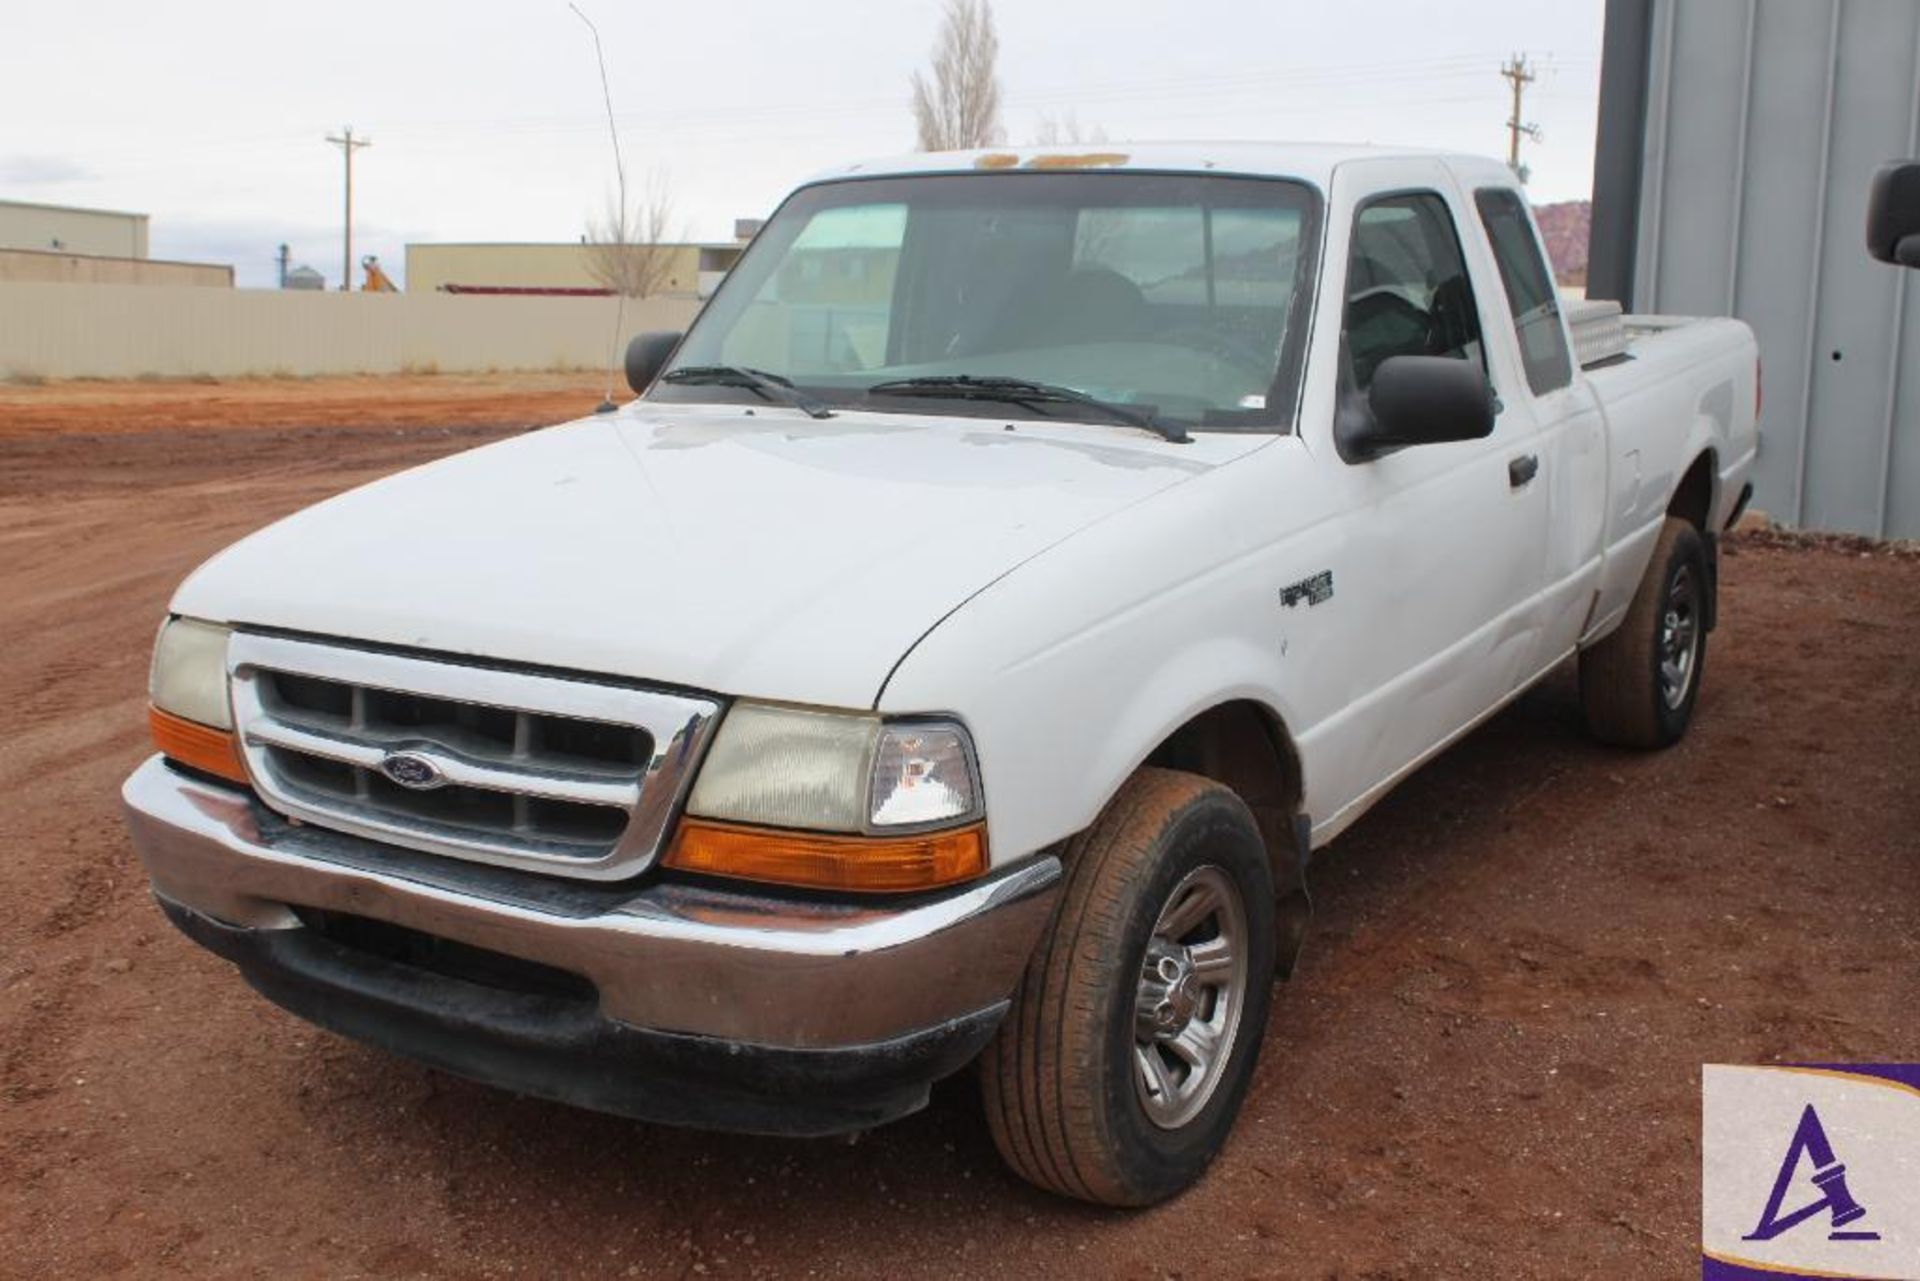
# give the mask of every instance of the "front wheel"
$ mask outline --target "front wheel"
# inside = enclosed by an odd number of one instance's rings
[[[1231,791],[1196,775],[1145,767],[1130,780],[1091,828],[1072,843],[1059,915],[1031,961],[1006,1022],[983,1056],[983,1090],[990,1129],[1001,1154],[1021,1176],[1054,1192],[1098,1203],[1135,1206],[1161,1201],[1192,1184],[1222,1147],[1250,1083],[1269,1009],[1275,950],[1274,888],[1264,843],[1248,809]]]
[[[1646,572],[1623,621],[1612,633],[1580,655],[1579,678],[1582,706],[1590,732],[1604,742],[1623,747],[1660,748],[1676,742],[1688,729],[1703,675],[1712,583],[1704,541],[1692,523],[1675,517],[1666,518]]]

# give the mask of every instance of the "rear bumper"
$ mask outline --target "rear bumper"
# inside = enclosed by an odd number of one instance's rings
[[[640,888],[571,882],[429,856],[282,820],[241,790],[188,777],[152,758],[124,786],[128,823],[164,910],[185,933],[236,964],[262,994],[313,1022],[497,1086],[651,1120],[771,1133],[827,1133],[873,1125],[921,1106],[931,1081],[965,1064],[992,1034],[1058,893],[1059,861],[1044,856],[947,895],[864,907],[660,882]],[[577,976],[592,988],[584,997],[472,982],[360,951],[308,926],[296,909],[349,914]]]

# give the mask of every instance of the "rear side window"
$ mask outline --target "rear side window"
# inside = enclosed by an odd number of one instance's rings
[[[1560,319],[1557,290],[1541,254],[1522,202],[1514,192],[1501,188],[1485,188],[1476,192],[1476,204],[1493,249],[1513,317],[1529,387],[1536,396],[1567,386],[1571,380],[1571,361]]]
[[[1356,216],[1347,281],[1344,336],[1355,387],[1364,392],[1381,362],[1398,355],[1443,356],[1485,363],[1480,324],[1453,221],[1444,201],[1437,194],[1418,192],[1384,197],[1363,207]]]

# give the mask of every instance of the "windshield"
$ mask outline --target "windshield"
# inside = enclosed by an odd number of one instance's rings
[[[776,375],[819,403],[908,413],[972,413],[1119,421],[1099,404],[1148,410],[1159,419],[1198,429],[1286,430],[1291,423],[1319,207],[1313,189],[1296,181],[1132,172],[1006,172],[844,180],[804,188],[785,202],[723,284],[648,397],[668,401],[756,400],[739,378],[673,377],[673,370],[730,367]],[[1015,400],[955,379],[1017,379],[1078,393]]]

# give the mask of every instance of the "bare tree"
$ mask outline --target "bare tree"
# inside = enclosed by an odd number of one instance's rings
[[[617,295],[626,298],[645,298],[662,292],[669,279],[675,253],[668,243],[673,214],[670,190],[663,177],[650,178],[645,196],[632,208],[623,207],[618,197],[610,199],[603,217],[588,221],[585,243],[587,270],[594,280]]]
[[[1074,112],[1070,109],[1061,116],[1056,117],[1049,113],[1042,113],[1033,135],[1033,144],[1040,146],[1090,144],[1106,144],[1109,140],[1103,128],[1097,125],[1082,126]]]
[[[957,150],[997,145],[1003,137],[1000,120],[1000,89],[996,68],[998,42],[989,0],[947,0],[941,30],[932,53],[930,74],[915,72],[912,77],[912,104],[921,151]]]

